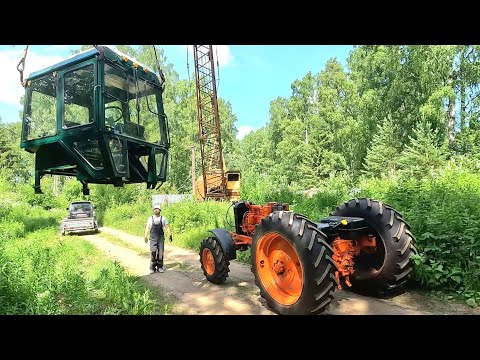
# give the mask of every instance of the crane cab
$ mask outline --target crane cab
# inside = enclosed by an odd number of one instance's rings
[[[206,199],[226,200],[230,202],[235,202],[240,200],[240,186],[241,172],[231,170],[225,172],[224,176],[219,175],[211,172],[205,174],[207,186],[204,186],[204,180],[203,176],[199,176],[194,183],[194,196],[199,201],[203,201]],[[205,187],[207,192],[205,194]]]
[[[89,194],[88,183],[109,184],[116,186],[133,183],[146,183],[149,189],[166,180],[170,142],[168,124],[162,101],[163,84],[155,73],[125,56],[107,47],[98,46],[59,63],[31,74],[26,81],[25,89],[21,148],[35,155],[35,193],[41,193],[40,180],[45,174],[75,176],[83,185],[83,194]]]

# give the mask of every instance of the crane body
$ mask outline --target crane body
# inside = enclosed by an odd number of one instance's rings
[[[201,164],[201,176],[197,179],[195,189],[195,196],[199,199],[210,199],[235,201],[240,199],[240,173],[237,171],[226,171],[225,163],[223,155],[221,137],[221,130],[218,106],[217,88],[216,84],[214,58],[212,45],[194,45],[193,48],[195,67],[195,76],[198,124],[199,128],[198,133],[198,138],[200,146]]]

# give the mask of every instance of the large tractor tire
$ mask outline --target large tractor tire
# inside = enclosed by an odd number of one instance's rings
[[[268,307],[279,315],[307,315],[321,313],[327,308],[333,297],[336,282],[334,275],[336,266],[332,258],[333,250],[327,243],[327,236],[317,229],[315,224],[301,215],[288,211],[278,211],[263,219],[261,223],[256,227],[251,247],[252,271],[255,277],[255,282],[260,290],[260,294],[266,301]]]
[[[412,269],[410,254],[416,253],[414,237],[410,230],[410,225],[405,221],[400,213],[391,207],[379,201],[366,198],[349,200],[338,207],[331,215],[339,216],[364,218],[376,236],[377,242],[377,247],[374,254],[361,253],[354,258],[354,273],[350,280],[352,285],[351,290],[365,295],[384,296],[393,295],[402,292]]]
[[[225,254],[217,238],[215,237],[209,237],[202,241],[199,254],[200,256],[200,261],[202,270],[208,281],[217,284],[223,284],[226,280],[228,276],[230,262],[226,258]]]

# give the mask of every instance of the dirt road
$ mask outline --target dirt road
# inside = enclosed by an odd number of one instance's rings
[[[235,261],[231,262],[229,276],[225,284],[221,285],[212,284],[206,280],[200,268],[198,251],[185,249],[166,243],[165,250],[165,272],[149,274],[149,260],[148,245],[144,243],[143,238],[107,227],[102,227],[99,234],[82,236],[113,259],[117,260],[134,275],[138,276],[153,290],[163,289],[174,301],[173,314],[189,314],[270,315],[274,314],[264,306],[249,265]],[[472,309],[462,304],[441,302],[417,293],[408,292],[391,299],[379,299],[366,297],[345,291],[336,291],[334,300],[327,311],[321,315],[410,315],[433,314],[480,314],[480,311]]]

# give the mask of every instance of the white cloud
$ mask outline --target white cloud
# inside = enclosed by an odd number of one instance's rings
[[[228,45],[213,45],[213,49],[215,65],[217,65],[217,53],[218,55],[218,63],[220,67],[225,66],[232,63],[234,58]],[[187,47],[188,48],[189,56],[191,56],[192,62],[193,64],[193,45],[182,45],[183,48]]]
[[[18,48],[16,49],[0,51],[0,103],[11,104],[16,105],[20,108],[20,97],[24,94],[24,90],[20,83],[20,76],[17,70],[17,65],[23,55],[24,48]],[[24,74],[24,79],[26,79],[31,73],[61,61],[63,58],[59,56],[43,56],[38,54],[33,51],[29,50],[26,58]]]
[[[238,131],[237,136],[236,136],[238,140],[242,140],[247,134],[253,131],[255,131],[255,129],[249,126],[240,126],[238,129]]]
[[[218,58],[219,64],[220,66],[224,66],[230,64],[233,60],[233,56],[231,52],[230,47],[227,45],[214,45],[213,48],[215,56],[216,57],[218,53]]]

